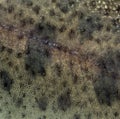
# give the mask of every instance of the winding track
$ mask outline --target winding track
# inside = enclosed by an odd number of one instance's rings
[[[39,37],[34,35],[34,31],[30,30],[32,31],[22,31],[18,29],[20,28],[15,27],[17,26],[11,25],[0,24],[0,31],[5,30],[8,32],[13,32],[17,35],[18,39],[23,38],[21,37],[26,37],[28,41],[28,39],[38,40],[40,44],[41,43],[43,45],[44,45],[51,49],[52,47],[52,49],[56,49],[65,53],[67,53],[71,55],[73,55],[79,57],[79,52],[78,51],[74,49],[70,49],[66,46],[64,46],[57,42],[51,41],[49,40],[51,39],[43,38],[39,38]]]

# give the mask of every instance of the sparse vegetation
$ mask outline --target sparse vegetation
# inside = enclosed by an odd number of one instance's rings
[[[83,118],[88,119],[109,119],[120,118],[119,110],[120,110],[119,104],[120,100],[120,62],[120,42],[119,33],[120,29],[119,20],[119,6],[118,1],[114,2],[109,0],[108,1],[104,0],[99,1],[91,0],[16,0],[0,0],[0,73],[0,118],[2,114],[2,119],[12,119],[16,118],[33,119],[58,119],[62,118],[69,119],[79,119]]]

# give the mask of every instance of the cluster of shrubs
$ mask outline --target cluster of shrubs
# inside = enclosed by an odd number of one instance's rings
[[[98,59],[98,65],[100,69],[101,72],[100,73],[98,77],[97,78],[96,82],[94,83],[94,87],[98,100],[100,103],[101,104],[106,104],[110,106],[111,106],[112,102],[117,99],[117,100],[120,99],[119,89],[118,84],[118,80],[116,80],[120,78],[120,72],[119,74],[120,68],[120,62],[119,64],[120,58],[120,52],[119,50],[113,51],[112,49],[108,49],[110,50],[107,50],[105,54],[99,58]]]
[[[38,73],[42,75],[43,76],[47,75],[46,74],[46,71],[45,66],[48,58],[50,58],[50,53],[48,49],[43,46],[42,45],[39,40],[39,39],[32,39],[28,41],[27,46],[26,54],[25,63],[25,67],[28,72],[29,70],[31,74],[32,73],[34,75]]]
[[[81,41],[88,40],[88,39],[92,39],[93,37],[93,32],[96,31],[100,31],[103,27],[103,26],[100,16],[94,13],[90,13],[90,14],[84,16],[84,13],[80,18],[79,29],[81,36]]]

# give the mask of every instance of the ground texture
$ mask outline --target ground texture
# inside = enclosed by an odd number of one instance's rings
[[[118,0],[0,0],[0,119],[120,119],[120,1]]]

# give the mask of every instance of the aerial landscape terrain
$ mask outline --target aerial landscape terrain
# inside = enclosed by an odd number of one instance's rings
[[[120,119],[120,0],[0,0],[0,119]]]

